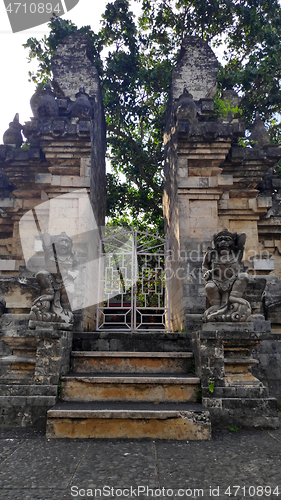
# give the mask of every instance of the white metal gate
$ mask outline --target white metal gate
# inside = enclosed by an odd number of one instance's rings
[[[103,302],[99,304],[97,318],[97,329],[132,331],[170,330],[169,287],[169,282],[166,277],[165,260],[168,250],[166,241],[155,234],[144,233],[137,230],[122,230],[104,237],[100,244],[99,275],[99,297],[103,297]]]

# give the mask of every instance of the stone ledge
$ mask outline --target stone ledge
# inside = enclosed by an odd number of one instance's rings
[[[48,396],[36,395],[34,396],[0,396],[0,408],[4,406],[17,406],[28,407],[35,406],[33,407],[42,406],[53,406],[56,402],[56,396]]]
[[[236,136],[243,136],[245,132],[245,124],[243,123],[236,122],[232,124],[228,123],[208,122],[189,123],[188,121],[178,121],[178,131],[182,133],[186,133],[190,136],[199,137],[205,139],[205,136],[208,141],[213,140],[217,138],[224,138],[229,140]]]
[[[37,328],[33,330],[26,329],[25,331],[16,332],[12,331],[10,336],[7,335],[7,331],[4,333],[5,337],[2,334],[1,339],[1,340],[5,341],[5,338],[22,338],[22,339],[27,338],[42,339],[46,338],[51,339],[59,339],[68,335],[72,333],[71,331],[63,330],[54,330],[51,328]]]
[[[162,410],[125,410],[121,409],[109,410],[106,409],[102,410],[85,410],[82,408],[74,410],[68,410],[64,409],[58,410],[54,408],[48,411],[48,418],[56,417],[73,418],[104,418],[108,419],[113,418],[121,418],[119,419],[127,418],[140,419],[138,418],[156,419],[160,419],[175,418],[180,416],[184,416],[187,418],[196,418],[196,413],[189,411],[182,411],[172,410],[168,411]],[[206,420],[207,420],[208,412],[207,410],[204,411]]]
[[[123,373],[117,374],[119,373],[93,374],[76,373],[63,376],[61,376],[61,381],[74,381],[95,384],[162,384],[185,385],[196,385],[200,383],[200,378],[195,376],[183,375],[178,374],[174,375],[169,374],[165,376],[157,374],[149,374],[137,373],[133,374]]]
[[[22,363],[35,364],[36,362],[36,358],[35,356],[19,355],[9,355],[11,356],[6,356],[0,357],[0,362],[6,364],[17,363]]]
[[[8,382],[0,380],[0,388],[1,396],[9,396],[7,397],[16,396],[21,396],[25,397],[32,396],[49,396],[56,397],[58,389],[56,385],[51,385],[31,384],[27,385],[21,384],[12,384]]]
[[[107,358],[112,357],[129,358],[127,357],[137,358],[141,357],[148,358],[193,358],[193,353],[189,352],[133,352],[125,351],[127,352],[115,351],[117,352],[111,351],[72,351],[72,356],[77,358],[82,357],[82,358],[91,357],[103,357]]]
[[[210,398],[203,398],[203,405],[209,410],[211,417],[212,427],[217,428],[221,428],[229,426],[235,426],[243,428],[279,428],[280,423],[277,408],[277,402],[275,398],[218,398],[214,399]]]
[[[271,339],[272,334],[270,328],[270,323],[267,321],[263,321],[261,320],[255,324],[254,322],[235,323],[223,322],[203,323],[201,331],[195,332],[195,337],[201,339],[210,339],[233,340],[241,340],[245,339],[254,340],[264,340]]]
[[[36,333],[38,331],[44,331],[49,332],[57,330],[72,331],[73,329],[73,325],[69,323],[51,322],[47,322],[30,320],[29,321],[28,325],[30,330],[35,329]]]
[[[202,403],[205,408],[225,408],[232,409],[236,411],[243,409],[253,409],[257,412],[263,412],[267,409],[271,410],[276,413],[276,417],[278,415],[277,404],[277,400],[274,398],[223,398],[224,397],[216,398],[209,398],[205,397],[207,398],[203,398]],[[240,407],[238,407],[238,402],[240,403]]]
[[[209,398],[215,400],[221,398],[233,398],[237,399],[246,398],[268,398],[268,391],[267,387],[263,386],[249,386],[243,385],[245,386],[215,386],[212,394],[212,398]],[[202,393],[208,394],[209,390],[208,386],[206,387],[202,386]]]
[[[229,357],[231,358],[224,357],[224,362],[225,364],[238,365],[243,364],[250,365],[257,364],[258,362],[258,360],[251,358],[248,357],[234,358]]]

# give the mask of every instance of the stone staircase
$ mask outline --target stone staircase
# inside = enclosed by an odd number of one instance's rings
[[[186,440],[195,440],[210,439],[210,423],[209,412],[196,402],[201,380],[192,373],[193,361],[193,354],[189,352],[143,351],[135,349],[141,346],[134,342],[134,351],[98,351],[88,350],[72,352],[72,372],[61,377],[61,386],[60,401],[47,413],[47,438],[144,438]],[[156,341],[153,347],[158,347]],[[91,347],[91,342],[86,344]],[[87,334],[90,340],[91,334]]]

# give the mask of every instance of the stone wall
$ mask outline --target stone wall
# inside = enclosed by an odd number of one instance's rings
[[[177,150],[178,136],[175,131],[173,117],[173,102],[170,95],[167,111],[168,120],[166,124],[165,139],[165,158],[166,158],[164,170],[165,174],[165,190],[163,196],[163,201],[164,223],[165,232],[169,242],[169,249],[170,255],[167,264],[169,276],[170,296],[170,300],[172,305],[171,316],[172,331],[182,330],[184,327],[184,311],[182,307],[183,297],[183,287],[182,280],[177,278],[180,266],[180,246],[179,223],[179,204],[177,183]]]
[[[225,125],[208,121],[214,110],[212,97],[216,88],[217,60],[208,45],[200,39],[187,37],[182,48],[180,61],[173,75],[167,114],[165,137],[165,186],[163,200],[164,221],[172,256],[171,291],[172,327],[174,331],[180,328],[192,328],[192,322],[197,329],[205,306],[204,284],[200,272],[203,254],[213,234],[219,226],[218,212],[218,201],[230,182],[229,177],[220,175],[222,171],[220,165],[228,154],[232,139],[243,131],[239,123]],[[201,54],[195,61],[195,54]]]
[[[163,201],[165,228],[172,254],[171,293],[172,326],[174,330],[181,328],[191,329],[193,320],[197,325],[205,307],[204,281],[200,269],[204,253],[211,240],[213,234],[227,227],[230,231],[245,232],[247,236],[245,251],[245,263],[252,275],[269,274],[274,268],[274,257],[278,269],[278,249],[280,234],[280,225],[278,217],[272,218],[272,199],[267,192],[258,190],[268,172],[273,167],[281,156],[281,148],[269,144],[266,132],[258,117],[251,133],[255,135],[256,145],[253,149],[238,145],[238,138],[244,135],[245,127],[240,118],[231,114],[227,117],[215,119],[213,98],[216,88],[217,60],[206,42],[193,37],[187,37],[183,44],[178,65],[174,70],[167,113],[165,137],[165,185]],[[267,253],[268,258],[264,259],[262,253],[263,245],[269,245],[269,237],[272,241],[273,225],[275,233],[274,244],[276,249]],[[233,105],[237,105],[239,99],[235,92],[229,91],[225,98],[233,100]],[[266,231],[265,224],[269,233],[268,240],[264,243],[262,233]]]
[[[1,363],[0,374],[0,427],[26,427],[45,428],[47,410],[56,403],[58,395],[58,387],[60,376],[68,372],[70,368],[70,355],[72,348],[72,331],[56,330],[50,323],[32,330],[28,329],[28,314],[4,314],[1,321],[0,344]]]
[[[269,395],[268,386],[264,385],[258,368],[255,372],[253,368],[257,362],[253,355],[253,349],[259,349],[262,340],[269,343],[272,336],[269,322],[256,318],[251,322],[238,323],[218,322],[211,322],[204,324],[201,330],[193,333],[193,344],[195,359],[196,373],[201,378],[202,400],[203,405],[210,411],[212,426],[222,428],[227,426],[248,427],[263,427],[276,428],[279,424],[277,408],[277,401],[274,395]]]
[[[202,327],[202,317],[206,303],[203,277],[201,272],[202,258],[214,234],[226,227],[232,232],[245,232],[247,236],[244,259],[244,263],[252,277],[246,289],[246,297],[252,305],[253,315],[264,314],[271,323],[273,332],[277,336],[270,342],[262,342],[255,355],[260,359],[260,365],[254,368],[256,374],[269,388],[271,396],[280,398],[278,383],[281,378],[280,345],[281,319],[280,254],[280,181],[274,173],[274,167],[281,156],[281,148],[269,144],[269,136],[258,116],[252,128],[252,136],[256,147],[249,148],[238,145],[238,138],[244,135],[245,129],[243,118],[230,114],[226,117],[214,118],[214,106],[213,99],[216,88],[217,60],[206,42],[193,37],[186,37],[183,43],[178,66],[174,69],[167,112],[165,136],[165,186],[163,200],[165,227],[172,255],[170,259],[172,330],[183,329],[190,334]],[[233,106],[239,105],[239,97],[231,90],[226,92],[224,98],[233,102]],[[270,291],[270,287],[276,287],[276,292]]]
[[[98,74],[93,62],[92,52],[90,42],[86,35],[80,34],[72,34],[66,37],[58,47],[52,61],[53,84],[58,94],[73,100],[81,87],[84,87],[85,91],[90,97],[91,103],[93,107],[93,114],[94,118],[91,122],[91,126],[90,130],[92,143],[91,154],[91,167],[90,171],[91,185],[91,200],[98,227],[104,225],[106,207],[105,172],[105,152],[106,144],[105,139],[106,131],[102,97],[100,87]]]
[[[280,382],[281,376],[281,341],[272,339],[264,341],[258,346],[254,352],[253,356],[259,361],[259,364],[253,367],[252,372],[256,376],[268,387],[269,393],[271,396],[276,398],[278,402],[278,405],[281,405],[281,386]]]
[[[90,43],[85,34],[71,34],[59,45],[52,62],[54,93],[50,87],[35,93],[31,100],[31,105],[34,117],[22,127],[17,115],[4,136],[4,145],[0,145],[0,168],[3,188],[0,200],[1,215],[0,220],[0,271],[4,276],[0,284],[8,312],[28,312],[34,297],[32,280],[37,268],[23,270],[27,259],[34,253],[39,269],[43,262],[42,248],[40,244],[40,233],[60,234],[63,230],[72,238],[81,268],[80,276],[76,283],[76,292],[80,299],[83,314],[76,313],[76,329],[95,328],[97,297],[91,296],[93,287],[92,280],[97,281],[98,270],[97,266],[98,252],[102,229],[104,225],[106,205],[105,170],[105,123],[102,99],[97,71],[93,64]],[[28,254],[22,246],[23,239],[36,236],[35,241],[29,241],[34,251]],[[22,140],[21,129],[29,144],[21,149]],[[6,284],[11,275],[14,280],[8,292]],[[23,215],[25,227],[22,231]],[[19,221],[21,221],[21,235],[19,229]],[[81,299],[86,296],[86,302]]]

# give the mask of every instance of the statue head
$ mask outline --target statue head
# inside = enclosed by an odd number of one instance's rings
[[[70,255],[72,252],[72,240],[70,237],[69,238],[65,232],[63,232],[59,235],[54,237],[53,239],[54,241],[57,254],[63,256]]]
[[[229,250],[233,250],[235,248],[237,239],[237,234],[236,232],[230,233],[225,227],[222,231],[214,235],[213,239],[215,248],[219,252],[223,250],[225,251]]]

